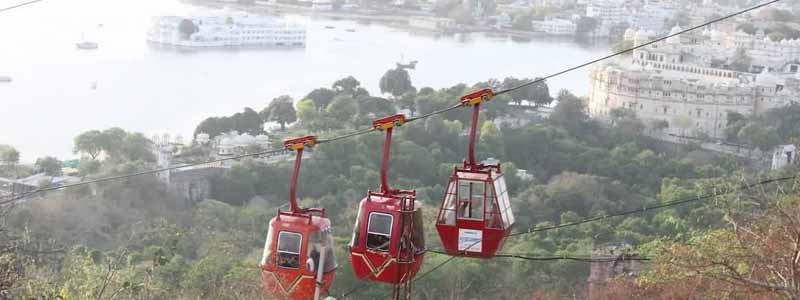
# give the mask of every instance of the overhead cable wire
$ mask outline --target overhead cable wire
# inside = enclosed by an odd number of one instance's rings
[[[7,7],[0,9],[0,12],[3,12],[11,10],[17,8],[40,2],[45,0],[33,0],[31,1],[30,1]]]
[[[528,82],[517,86],[493,92],[495,96],[500,95],[514,91],[579,69],[623,54],[644,47],[663,41],[671,37],[675,37],[730,18],[779,2],[780,0],[771,0],[722,17],[717,18],[672,34],[667,35],[639,45],[575,66],[560,71]],[[590,218],[574,222],[566,223],[545,227],[531,229],[527,231],[510,234],[509,236],[514,236],[578,225],[601,220],[668,207],[701,200],[717,196],[722,194],[720,194],[669,202],[654,206],[623,212],[618,214],[606,215]],[[459,256],[451,256],[451,257],[425,272],[415,277],[412,282],[415,282],[427,276],[457,258]],[[780,178],[765,181],[762,184],[778,181],[783,181],[796,178],[796,176]],[[441,113],[463,106],[460,102],[458,105],[440,111],[436,111]],[[429,114],[410,120],[425,118],[433,114]],[[350,294],[357,292],[359,288],[350,291]]]
[[[540,227],[534,227],[528,230],[510,234],[506,237],[510,237],[557,229],[566,227],[575,226],[583,224],[612,218],[645,212],[679,205],[687,203],[700,201],[729,194],[735,192],[748,189],[755,187],[777,182],[781,182],[800,178],[800,175],[794,175],[764,180],[749,184],[744,184],[732,189],[716,193],[711,193],[696,197],[690,197],[683,199],[665,202],[657,205],[647,206],[641,208],[624,211],[618,213],[602,215],[571,222],[562,223],[555,225]]]
[[[430,117],[434,115],[442,114],[461,107],[465,105],[463,103],[459,103],[457,104],[447,108],[431,112],[417,117],[410,118],[406,121],[408,122],[417,121],[415,120],[424,119]]]
[[[367,129],[358,131],[348,134],[327,139],[321,139],[316,143],[319,144],[333,142],[344,139],[350,138],[361,135],[370,133],[376,130],[374,129],[376,128],[369,128]]]
[[[686,203],[693,202],[724,195],[740,190],[747,189],[772,183],[785,181],[800,178],[800,175],[789,176],[769,179],[750,184],[742,185],[737,188],[717,193],[709,194],[697,197],[692,197],[680,200],[666,202],[659,205],[647,207],[640,209],[626,211],[619,213],[606,215],[584,219],[579,221],[564,223],[556,225],[536,228],[521,232],[513,233],[506,236],[507,237],[522,235],[551,230],[593,222],[611,218],[621,216],[674,206]],[[416,276],[412,283],[424,278],[460,256],[451,256],[451,257],[425,272]],[[470,248],[484,240],[480,240],[466,248]],[[431,252],[437,252],[432,250],[427,250]]]
[[[510,258],[534,261],[544,261],[567,260],[586,262],[606,262],[627,260],[644,261],[650,260],[650,258],[628,254],[612,255],[590,256],[559,255],[541,256],[537,255],[513,253],[499,253],[492,256],[499,258]],[[441,250],[432,250],[434,249],[426,251],[432,253],[444,255],[450,255],[446,252]]]
[[[71,184],[41,188],[16,195],[10,199],[6,200],[0,201],[0,205],[8,204],[17,201],[34,194],[61,189],[85,185],[104,182],[157,173],[179,169],[199,166],[217,163],[226,161],[258,156],[276,154],[288,151],[282,148],[280,149],[272,150],[246,154],[212,160],[203,162],[179,165],[168,167],[149,170],[138,172],[83,181]]]
[[[34,194],[66,188],[96,183],[116,180],[143,175],[152,174],[178,169],[233,160],[237,160],[242,158],[279,153],[286,151],[284,148],[279,149],[254,153],[235,156],[218,159],[199,163],[188,164],[139,172],[102,178],[65,185],[42,188],[27,192],[22,193],[14,196],[9,199],[0,201],[0,205],[3,205],[18,201]],[[327,139],[320,139],[318,144],[322,144],[355,137],[373,132],[376,128],[368,128],[370,129],[361,130]],[[415,118],[410,118],[407,122],[419,120],[450,111],[463,106],[460,102],[459,104],[440,110],[435,111]]]
[[[625,49],[621,51],[575,66],[516,86],[495,92],[494,94],[497,95],[508,93],[546,80],[590,65],[624,54],[628,52],[660,42],[665,40],[712,24],[718,22],[741,15],[748,12],[773,4],[782,0],[771,0],[728,15],[717,18],[675,33],[664,36],[644,43],[640,45]]]

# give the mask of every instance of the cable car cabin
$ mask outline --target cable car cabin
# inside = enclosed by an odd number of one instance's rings
[[[456,167],[449,181],[443,201],[437,219],[436,227],[446,252],[450,255],[484,258],[491,258],[502,248],[505,237],[509,233],[514,222],[514,217],[511,208],[504,178],[499,165],[477,165],[470,167],[466,163],[464,168]]]
[[[419,270],[423,261],[425,248],[422,213],[420,204],[416,202],[413,194],[390,195],[370,192],[360,203],[357,219],[350,247],[351,251],[351,259],[357,278],[395,284],[404,283],[413,278]]]
[[[315,283],[321,267],[322,269],[322,290],[325,295],[332,284],[337,263],[333,253],[333,246],[329,219],[324,217],[324,213],[320,216],[303,213],[279,212],[279,215],[271,219],[261,263],[262,272],[261,276],[266,291],[274,297],[270,299],[314,300],[315,293]]]

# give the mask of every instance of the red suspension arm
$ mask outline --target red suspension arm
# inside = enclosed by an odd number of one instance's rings
[[[303,151],[303,148],[299,148],[301,149],[296,150],[296,157],[294,165],[294,168],[291,180],[290,187],[290,205],[292,213],[297,213],[302,212],[298,205],[296,200],[297,182],[298,180]]]
[[[470,132],[468,146],[468,163],[471,167],[476,165],[475,154],[475,146],[477,135],[478,116],[479,116],[480,103],[478,103],[473,106],[473,111],[472,115]]]
[[[475,155],[475,146],[477,135],[477,131],[479,112],[481,103],[485,101],[490,101],[494,95],[492,90],[487,88],[466,95],[461,97],[460,100],[463,105],[473,106],[468,148],[468,155],[466,164],[471,167],[477,166]]]
[[[318,211],[324,214],[324,210],[318,209],[301,209],[297,203],[296,195],[297,191],[297,186],[299,175],[303,152],[306,147],[314,146],[317,142],[316,136],[307,136],[284,141],[284,145],[287,150],[293,150],[297,152],[290,184],[290,193],[289,198],[291,211],[294,213],[301,213],[309,211]]]
[[[389,185],[388,180],[388,172],[390,155],[391,143],[393,128],[389,128],[385,130],[386,132],[385,143],[384,143],[382,163],[380,177],[381,175],[381,193],[387,194],[392,191]]]

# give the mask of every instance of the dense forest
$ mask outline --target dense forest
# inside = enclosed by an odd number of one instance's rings
[[[519,231],[712,194],[720,196],[677,206],[509,238],[502,252],[538,256],[569,255],[589,257],[595,247],[608,243],[626,243],[636,248],[630,251],[652,259],[636,277],[611,280],[593,295],[599,299],[800,299],[800,276],[798,258],[800,197],[792,180],[739,189],[742,184],[793,173],[793,167],[771,175],[734,158],[709,153],[692,144],[667,144],[647,138],[643,133],[652,129],[628,112],[618,112],[610,125],[589,119],[582,100],[567,91],[560,91],[552,98],[545,82],[494,99],[483,109],[479,126],[478,159],[499,159],[506,176]],[[0,299],[270,299],[261,288],[258,265],[269,220],[287,201],[291,162],[268,163],[246,157],[212,180],[211,196],[187,207],[153,174],[39,194],[0,210]],[[389,98],[371,95],[352,76],[313,91],[296,102],[289,96],[278,97],[260,111],[249,108],[236,115],[210,118],[200,123],[195,133],[219,134],[232,130],[254,134],[268,134],[277,143],[283,138],[306,135],[334,136],[366,128],[373,118],[407,110],[418,116],[454,105],[460,96],[476,88],[513,86],[525,79],[510,78],[439,89],[412,87],[407,71],[394,68],[381,79],[380,88]],[[378,189],[382,136],[375,133],[313,147],[311,158],[304,161],[300,181],[301,205],[325,207],[333,223],[338,267],[331,295],[337,297],[357,286],[363,287],[346,299],[377,299],[389,292],[386,285],[359,282],[353,274],[347,249],[358,203],[368,190]],[[502,258],[487,260],[458,258],[414,285],[414,299],[581,299],[587,297],[590,262],[569,260],[531,261]],[[433,224],[450,171],[465,158],[469,112],[461,108],[400,127],[393,143],[390,177],[396,187],[415,190],[424,208],[427,248],[441,249]],[[155,158],[147,149],[149,141],[139,134],[115,128],[81,133],[75,140],[75,151],[83,155],[80,174],[85,180],[153,169]],[[773,128],[781,140],[797,139],[797,121],[783,114],[784,119],[742,119],[729,126]],[[185,160],[194,161],[208,160],[209,152],[194,144]],[[449,258],[429,251],[422,272]],[[4,175],[31,171],[6,162],[1,168]],[[264,132],[264,122],[276,122],[281,129]],[[551,113],[545,115],[538,109],[553,102]],[[520,168],[533,177],[518,177]]]

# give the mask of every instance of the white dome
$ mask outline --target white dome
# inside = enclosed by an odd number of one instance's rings
[[[631,39],[635,38],[636,32],[634,29],[629,27],[629,28],[625,30],[623,38],[625,39],[623,40],[633,40]]]
[[[678,33],[682,31],[682,29],[677,23],[670,31],[670,35],[678,34]]]
[[[675,25],[670,31],[669,35],[673,35],[667,39],[667,43],[674,44],[679,44],[680,42],[680,36],[677,35],[682,31],[682,30],[680,26],[679,25]]]

